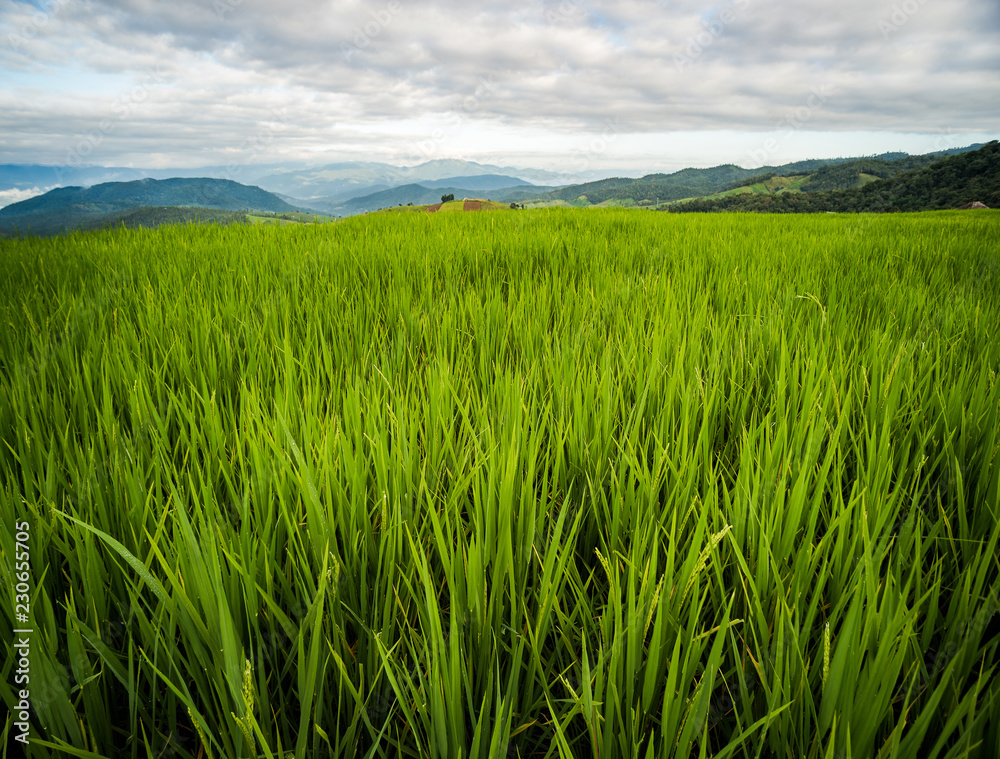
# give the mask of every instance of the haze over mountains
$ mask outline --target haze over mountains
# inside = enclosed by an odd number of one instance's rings
[[[557,188],[585,185],[592,189],[635,181],[644,181],[678,187],[686,185],[692,190],[687,196],[700,196],[710,189],[704,182],[705,172],[719,174],[719,170],[729,168],[729,182],[773,167],[752,170],[729,164],[709,169],[686,169],[668,174],[654,173],[639,177],[637,172],[566,171],[558,172],[527,168],[505,167],[455,159],[440,159],[409,167],[401,167],[383,163],[355,161],[308,167],[273,165],[238,165],[172,169],[87,166],[0,165],[0,207],[61,187],[77,186],[86,187],[107,182],[125,182],[139,179],[196,178],[226,179],[258,187],[283,197],[289,204],[341,215],[362,212],[387,205],[423,202],[426,193],[420,189],[377,196],[382,192],[412,185],[444,192],[487,194],[490,198],[516,200],[543,195]],[[783,165],[788,171],[853,160],[848,158],[826,158]],[[909,157],[905,152],[875,156],[887,161]],[[976,149],[980,144],[932,154],[939,156]],[[571,200],[571,191],[563,191],[556,199]],[[685,196],[669,191],[661,200]]]
[[[730,164],[704,169],[686,169],[670,174],[650,174],[639,178],[619,177],[557,187],[534,184],[518,176],[494,173],[495,167],[459,161],[438,161],[407,169],[367,163],[339,164],[308,170],[270,170],[267,184],[300,193],[297,197],[226,179],[207,177],[179,177],[101,183],[87,187],[64,187],[0,208],[0,234],[47,234],[121,224],[147,226],[183,221],[246,222],[249,214],[297,214],[342,217],[401,206],[421,206],[437,203],[443,195],[499,201],[506,205],[595,207],[604,206],[639,207],[676,210],[845,211],[926,210],[948,208],[975,201],[1000,206],[1000,142],[914,156],[899,152],[858,159],[830,158],[749,169]],[[0,180],[9,182],[35,179],[45,167],[0,167]],[[383,183],[420,179],[390,186]],[[315,196],[309,194],[320,191],[334,194]],[[470,172],[448,176],[449,171]]]
[[[594,180],[608,175],[604,172],[592,171],[559,173],[545,170],[505,167],[451,159],[439,159],[408,168],[373,162],[342,162],[313,167],[294,167],[278,165],[239,165],[173,169],[153,169],[89,166],[0,165],[0,206],[24,199],[23,193],[39,194],[56,187],[85,186],[110,182],[122,182],[145,178],[160,179],[181,177],[229,179],[302,201],[312,200],[333,203],[408,184],[420,183],[425,186],[454,187],[471,190],[496,189],[527,184],[552,187]],[[480,177],[485,184],[456,183],[452,180],[459,177],[469,180]]]

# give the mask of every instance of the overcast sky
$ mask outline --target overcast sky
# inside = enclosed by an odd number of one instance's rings
[[[192,0],[0,0],[0,163],[91,164],[157,168],[259,163],[370,160],[411,165],[438,157],[566,170],[625,169],[641,173],[730,162],[750,166],[805,158],[868,154],[899,149],[916,154],[1000,137],[1000,3],[994,0],[723,0],[717,3],[676,0],[424,1]]]

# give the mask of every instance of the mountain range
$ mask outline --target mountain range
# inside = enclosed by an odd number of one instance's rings
[[[750,210],[779,212],[924,210],[955,207],[974,201],[1000,207],[1000,143],[996,142],[919,156],[897,153],[853,159],[843,158],[821,159],[750,169],[729,164],[706,169],[684,169],[675,173],[605,179],[561,187],[535,185],[522,178],[488,171],[494,167],[443,160],[404,170],[395,168],[395,182],[402,176],[420,176],[421,180],[371,190],[371,181],[390,181],[383,164],[346,164],[298,173],[298,183],[310,177],[316,188],[339,182],[339,195],[302,199],[225,179],[206,177],[175,177],[57,188],[0,209],[0,233],[48,234],[113,225],[147,226],[180,221],[208,221],[223,223],[251,220],[247,214],[285,214],[287,222],[312,220],[313,215],[346,216],[401,206],[437,204],[442,195],[486,199],[529,206],[643,207],[684,211]],[[363,194],[343,198],[348,184]],[[12,174],[11,167],[0,167],[0,177]],[[456,170],[473,173],[451,175]]]
[[[466,196],[480,199],[513,201],[536,197],[547,192],[549,188],[544,188],[501,175],[483,175],[470,177],[455,177],[402,185],[343,200],[327,198],[304,201],[311,208],[326,214],[341,216],[348,216],[394,206],[431,204],[439,201],[442,195],[451,194],[459,198]]]
[[[306,202],[333,202],[342,201],[409,184],[420,184],[426,187],[443,187],[445,182],[451,182],[450,186],[468,189],[496,189],[528,184],[559,186],[581,181],[581,176],[531,169],[513,169],[453,159],[439,159],[412,167],[398,167],[381,163],[359,162],[336,163],[314,168],[278,170],[270,171],[256,178],[255,183],[265,189]],[[453,183],[454,178],[470,179],[476,177],[491,177],[497,183],[488,188]]]
[[[498,183],[488,189],[532,184],[547,189],[595,179],[605,175],[598,171],[567,173],[491,165],[452,159],[438,159],[411,167],[401,167],[375,162],[341,162],[312,167],[299,167],[279,165],[248,165],[213,166],[194,169],[142,169],[122,167],[79,167],[28,165],[0,165],[0,206],[3,198],[20,199],[25,192],[37,194],[57,187],[70,186],[90,186],[101,183],[130,181],[138,179],[195,178],[221,178],[256,186],[286,198],[295,206],[312,202],[334,203],[409,184],[448,186],[476,190],[481,188],[450,182],[455,178],[493,177]]]
[[[967,151],[981,146],[972,146],[916,158],[905,153],[890,153],[860,159],[840,158],[819,159],[751,170],[731,164],[705,169],[685,169],[670,174],[655,173],[640,177],[624,176],[609,178],[597,171],[563,173],[534,169],[513,168],[453,159],[432,160],[416,166],[404,167],[374,162],[341,162],[312,167],[249,164],[195,169],[144,169],[113,167],[61,167],[30,165],[0,165],[0,205],[66,185],[86,187],[109,182],[125,182],[139,179],[208,178],[233,180],[245,185],[253,185],[279,196],[290,205],[336,215],[348,215],[401,204],[426,202],[433,196],[428,190],[441,190],[441,194],[474,195],[502,201],[530,202],[534,205],[651,205],[714,194],[765,172],[785,176],[838,164],[852,164],[860,161],[880,161],[902,167],[909,160],[936,160],[952,152]],[[865,177],[882,177],[877,173]]]

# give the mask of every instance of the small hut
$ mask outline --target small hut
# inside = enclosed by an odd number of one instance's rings
[[[988,209],[989,207],[982,203],[978,201],[974,201],[958,207],[958,210],[983,209]]]

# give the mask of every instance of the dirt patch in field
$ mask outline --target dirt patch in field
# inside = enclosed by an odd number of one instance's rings
[[[466,200],[468,201],[464,201],[463,210],[466,211],[477,211],[481,210],[481,201],[470,201]]]
[[[439,204],[434,204],[427,207],[426,211],[429,212],[438,212],[443,204],[441,203],[437,203]]]

